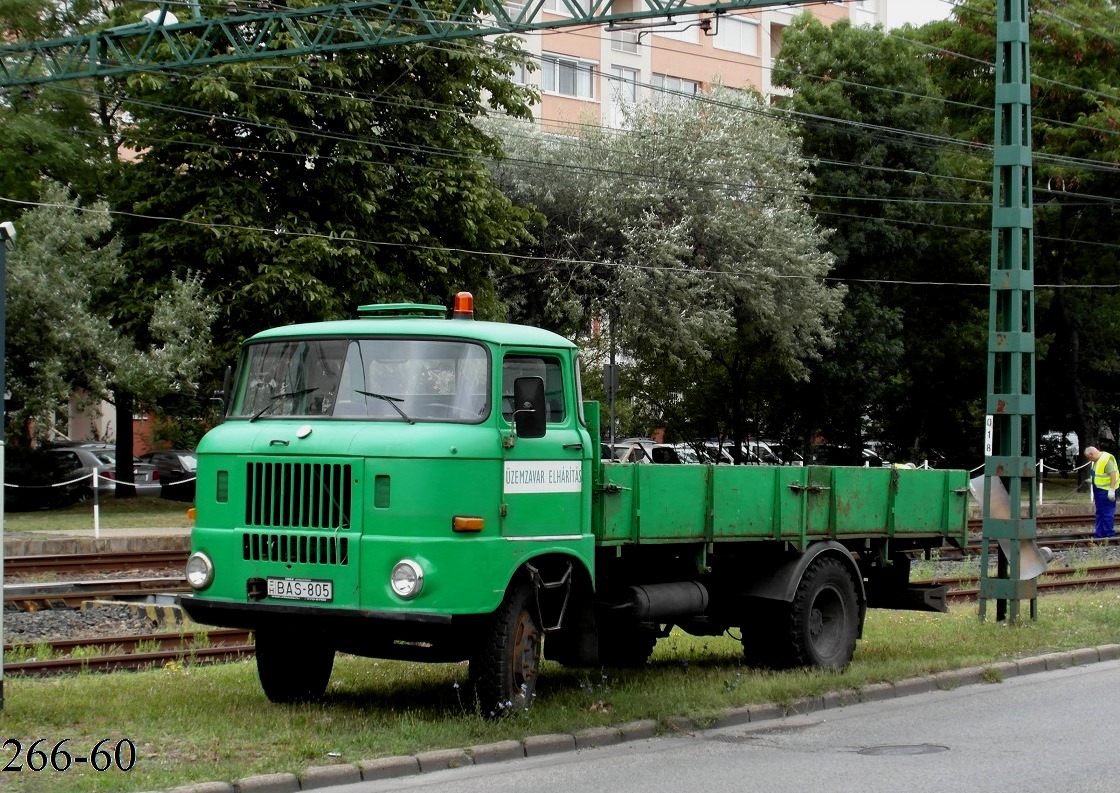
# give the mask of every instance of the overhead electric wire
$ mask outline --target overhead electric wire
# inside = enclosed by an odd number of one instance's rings
[[[887,198],[879,196],[868,196],[864,197],[856,196],[814,196],[810,195],[809,198],[831,198],[837,200],[862,200],[885,201],[898,201],[915,203],[919,203],[923,199],[916,199],[908,197],[904,198]],[[354,137],[350,139],[354,142],[363,143],[378,146],[392,145],[383,140],[377,139],[373,140]],[[429,148],[427,152],[439,156],[454,156],[456,153],[445,149]],[[943,143],[959,143],[958,139],[949,138],[942,136],[929,136],[935,141]],[[905,134],[905,131],[899,130],[895,130],[889,127],[879,127],[877,131],[886,134]],[[1112,201],[1116,200],[1108,197],[1098,196],[1094,197],[1081,194],[1077,194],[1079,198],[1094,198],[1104,201]],[[300,134],[306,134],[317,135],[323,137],[328,137],[318,130],[303,130]],[[711,101],[706,97],[692,96],[685,94],[680,95],[690,99],[702,101]],[[817,116],[813,120],[825,122],[834,122],[838,120],[827,117]],[[850,163],[848,167],[869,167],[862,164],[856,163]],[[418,148],[414,146],[405,146],[404,149],[408,151],[414,151]],[[888,218],[876,218],[890,223],[898,219]],[[1039,192],[1049,192],[1058,193],[1062,191],[1047,191],[1041,188],[1034,189]],[[530,165],[536,164],[540,167],[551,167],[547,164],[535,163],[530,163]],[[980,206],[981,204],[977,202],[968,202],[966,205]],[[600,75],[611,80],[611,75],[600,72]],[[397,167],[407,166],[407,163],[393,163]],[[628,174],[633,178],[642,178],[642,175],[634,174]],[[652,90],[660,90],[655,86],[647,86]],[[943,203],[962,204],[962,202],[940,202]],[[944,175],[930,174],[931,177],[939,177]],[[521,53],[533,57],[541,57],[539,56],[534,56],[530,53]],[[242,119],[240,123],[253,123]],[[402,71],[402,73],[397,79],[404,76],[406,72]],[[723,182],[721,186],[732,186]],[[620,176],[628,175],[619,171]],[[970,180],[980,184],[980,180]],[[302,156],[298,154],[291,153],[295,156]],[[284,87],[278,87],[287,90],[291,90]],[[167,108],[173,111],[175,108]],[[719,186],[722,183],[714,183]],[[871,85],[866,87],[874,88]],[[267,152],[270,153],[280,153],[278,152]],[[430,44],[427,46],[435,46]],[[869,166],[873,168],[877,166]],[[345,140],[348,138],[341,138]]]
[[[1120,170],[1117,165],[1078,158],[1060,157],[1056,155],[1049,155],[1045,153],[1036,153],[1036,159],[1047,161],[1052,161],[1058,164],[1067,166],[1078,167],[1088,169]],[[954,144],[961,145],[961,140],[949,136],[933,136],[932,141],[936,143]],[[835,119],[825,116],[817,116],[815,119],[826,122],[830,121],[857,125],[861,123],[839,119]],[[879,130],[887,134],[904,135],[911,134],[904,130],[900,130],[888,127],[882,128]],[[713,55],[707,54],[700,56],[706,60],[723,60],[741,66],[740,62],[727,60]],[[856,83],[851,83],[851,85],[874,90],[884,90],[879,87],[863,85]],[[426,42],[425,46],[436,48],[440,47],[440,43]],[[522,51],[520,54],[538,59],[543,57]],[[981,144],[973,144],[973,146],[983,149],[990,149],[992,146]],[[704,101],[705,97],[682,95],[698,101]],[[611,76],[601,71],[599,75],[609,80],[614,79],[612,75]],[[560,30],[548,31],[552,33],[570,32],[570,29],[558,29]],[[898,37],[902,40],[912,43],[918,43],[904,37]],[[656,91],[657,87],[647,84],[642,85]],[[980,110],[984,110],[984,112],[993,112],[989,109],[983,109],[978,106],[973,106]],[[1063,124],[1069,125],[1069,122],[1052,121],[1052,123]],[[593,26],[586,26],[578,29],[587,29]],[[937,147],[931,144],[928,148],[934,149]],[[796,115],[795,111],[786,111],[792,114]],[[571,33],[571,35],[581,35],[578,33]],[[1042,121],[1045,119],[1036,119]],[[1103,197],[1102,200],[1108,200]],[[989,62],[987,65],[992,66]],[[952,51],[942,50],[946,52]]]
[[[349,237],[345,241],[349,244],[365,244],[377,247],[397,247],[485,257],[493,256],[520,261],[533,261],[556,264],[570,264],[635,269],[658,272],[677,272],[701,277],[714,276],[742,277],[749,274],[756,274],[684,267],[672,267],[550,256],[543,256],[495,251],[482,251],[455,247],[372,240]],[[35,207],[51,207],[84,212],[98,212],[144,219],[180,223],[197,227],[256,232],[282,236],[331,240],[337,239],[328,234],[287,231],[279,229],[196,221],[182,218],[154,216],[109,209],[105,210],[66,204],[23,201],[0,196],[0,202]],[[991,287],[988,283],[976,282],[886,279],[869,279],[777,273],[770,271],[765,276],[785,280],[806,280],[835,282],[918,286]],[[1120,284],[1068,284],[1036,284],[1035,288],[1052,289],[1120,289]]]

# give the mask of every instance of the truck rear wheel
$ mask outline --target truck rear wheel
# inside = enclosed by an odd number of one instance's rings
[[[525,582],[511,587],[498,610],[492,616],[470,659],[469,668],[471,687],[483,716],[499,717],[511,712],[528,710],[535,695],[541,657],[543,633],[538,623],[533,589]]]
[[[265,694],[270,701],[283,704],[300,702],[322,698],[334,666],[335,649],[316,637],[291,638],[277,629],[260,629],[255,632],[255,652],[258,676]]]
[[[854,654],[858,631],[858,603],[853,580],[841,562],[833,558],[821,558],[814,562],[803,575],[789,608],[789,636],[791,643],[791,659],[794,666],[813,666],[825,669],[843,670],[850,662]]]

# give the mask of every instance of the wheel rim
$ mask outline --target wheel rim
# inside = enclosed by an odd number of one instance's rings
[[[517,621],[512,646],[512,673],[513,703],[523,707],[534,691],[541,652],[540,634],[528,610],[522,610]]]
[[[840,644],[843,637],[846,620],[846,611],[843,599],[836,589],[830,587],[821,590],[813,601],[808,620],[809,638],[819,654],[827,656],[831,654]]]

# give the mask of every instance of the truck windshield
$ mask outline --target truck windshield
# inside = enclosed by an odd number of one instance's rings
[[[490,414],[489,356],[485,346],[471,342],[425,339],[339,339],[280,340],[250,344],[245,350],[240,369],[241,374],[229,416],[253,420],[277,417],[320,417],[414,422],[429,421],[481,422]]]

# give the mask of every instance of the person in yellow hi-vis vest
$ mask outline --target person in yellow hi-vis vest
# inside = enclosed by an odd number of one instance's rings
[[[1084,455],[1091,463],[1093,494],[1095,509],[1095,538],[1115,537],[1114,527],[1116,504],[1116,493],[1120,474],[1115,456],[1108,452],[1102,451],[1095,447],[1091,446],[1085,449]]]

